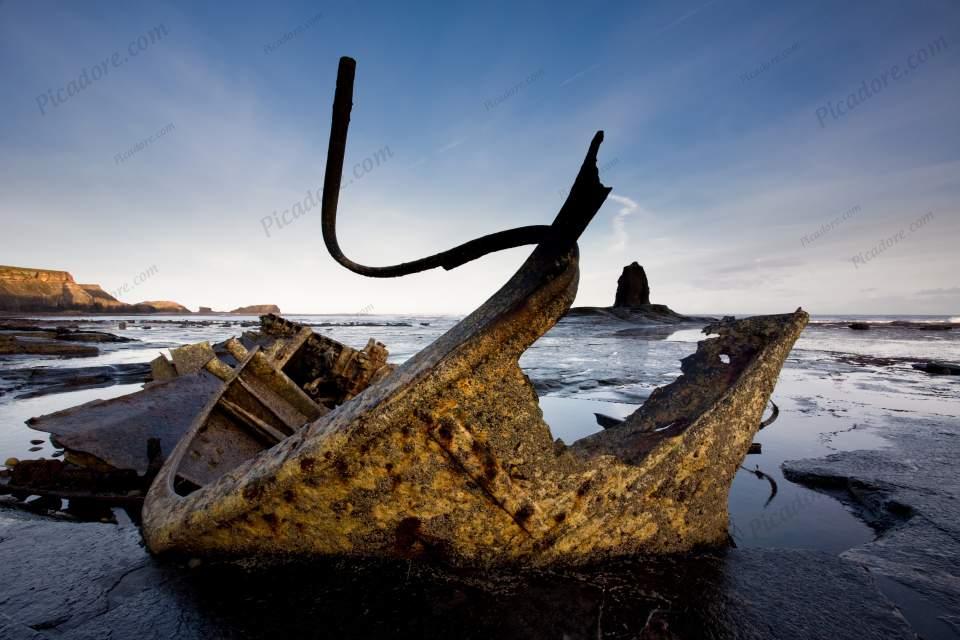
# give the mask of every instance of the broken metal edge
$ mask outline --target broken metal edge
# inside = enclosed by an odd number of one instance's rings
[[[248,500],[252,487],[289,474],[284,465],[299,458],[301,468],[305,461],[329,458],[340,446],[358,434],[367,441],[382,436],[390,424],[382,418],[373,423],[365,419],[368,412],[377,408],[387,413],[408,398],[411,388],[430,377],[429,386],[435,391],[441,390],[488,357],[485,353],[495,347],[502,357],[515,363],[532,343],[555,324],[572,302],[578,283],[577,253],[576,244],[564,255],[558,256],[553,248],[540,245],[502,288],[471,314],[376,384],[293,435],[226,474],[213,483],[185,496],[178,495],[174,489],[177,468],[203,422],[199,418],[168,459],[149,492],[144,505],[144,538],[152,552],[190,549],[199,530],[212,531],[224,523],[243,517],[250,507]],[[541,322],[514,323],[509,320],[518,313]],[[203,415],[213,408],[219,398],[213,398]],[[508,332],[498,325],[508,325]]]
[[[497,499],[479,514],[496,522],[498,512],[511,516],[500,527],[516,525],[521,534],[513,537],[513,547],[455,548],[444,559],[455,564],[551,563],[582,563],[603,557],[648,552],[678,552],[727,539],[726,500],[733,472],[743,459],[784,359],[806,321],[805,312],[767,319],[784,324],[781,331],[737,377],[725,394],[678,436],[666,440],[637,467],[609,460],[582,461],[567,459],[569,478],[550,485],[562,494],[582,493],[591,500],[613,495],[620,504],[603,504],[593,508],[580,508],[580,521],[557,522],[549,507],[525,502],[523,486],[493,483],[483,489]],[[446,376],[433,369],[440,361],[458,354],[445,351],[438,356],[433,345],[421,355],[427,369],[405,365],[380,384],[212,484],[184,498],[172,495],[172,484],[167,497],[155,494],[160,483],[154,485],[145,508],[145,535],[151,550],[234,554],[396,555],[392,541],[376,540],[355,547],[349,540],[349,526],[322,504],[300,504],[295,494],[300,488],[324,494],[322,468],[334,467],[347,476],[353,463],[375,465],[375,460],[345,460],[338,455],[355,455],[376,440],[390,439],[398,426],[396,406],[403,404],[412,386],[431,376],[429,386],[441,392],[448,387],[441,379],[462,377],[465,369],[478,363],[450,366]],[[734,423],[733,438],[723,446],[725,464],[711,476],[706,464],[710,456],[702,456],[703,483],[707,488],[698,498],[710,506],[683,505],[686,479],[697,476],[689,465],[692,448],[725,434],[724,423]],[[413,548],[451,544],[422,530],[420,518],[409,515],[397,523],[397,541],[409,536]],[[470,461],[456,445],[461,429],[442,455],[459,458],[462,482],[483,482],[469,469]],[[287,507],[304,511],[305,522],[286,521],[272,511],[279,500],[288,500]],[[646,479],[676,478],[675,486],[666,486],[671,495],[651,500],[635,494],[663,492],[665,486],[643,486]],[[546,296],[567,306],[575,290],[575,278]],[[320,536],[294,535],[279,530],[291,523],[316,528]],[[666,519],[656,523],[628,515],[640,508],[650,516],[659,510]],[[516,361],[525,346],[504,356]],[[464,442],[479,442],[466,431]],[[536,309],[543,297],[528,300]],[[471,351],[463,341],[455,350]],[[503,322],[515,332],[518,323]]]

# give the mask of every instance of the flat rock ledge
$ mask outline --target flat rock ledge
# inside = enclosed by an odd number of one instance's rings
[[[885,590],[905,594],[898,601],[916,601],[916,606],[904,612],[913,623],[924,625],[918,631],[925,637],[956,637],[960,632],[960,478],[956,471],[956,461],[960,453],[960,422],[950,417],[939,418],[896,418],[876,429],[879,434],[892,441],[893,447],[877,450],[841,452],[823,458],[786,461],[783,466],[784,475],[791,480],[836,497],[878,532],[877,540],[843,552],[841,558],[860,564],[887,580]]]

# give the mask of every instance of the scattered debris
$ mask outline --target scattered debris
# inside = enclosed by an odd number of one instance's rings
[[[215,413],[222,429],[208,431],[210,445],[203,452],[217,457],[215,464],[263,449],[357,394],[394,368],[386,362],[388,353],[383,345],[372,340],[362,352],[316,334],[308,327],[273,316],[263,316],[261,331],[245,333],[240,340],[233,338],[211,347],[207,342],[172,349],[170,361],[163,354],[151,363],[154,380],[141,391],[107,400],[98,400],[27,421],[31,428],[51,433],[54,445],[64,450],[64,468],[70,473],[55,475],[41,487],[30,487],[33,476],[21,478],[17,491],[42,488],[47,494],[76,497],[83,487],[68,483],[57,488],[58,479],[75,477],[75,468],[92,475],[121,473],[149,478],[152,464],[157,472],[164,459],[201,415],[212,421],[208,407],[213,398],[219,398]],[[258,431],[256,449],[243,448],[243,436],[251,430]],[[192,477],[188,472],[184,478],[199,481],[205,476]],[[146,445],[155,442],[153,451]]]
[[[771,492],[769,497],[763,507],[767,507],[777,494],[778,490],[778,487],[775,480],[769,475],[763,472],[757,466],[753,471],[742,466],[740,468],[754,475],[760,479],[767,480],[771,487]]]
[[[779,407],[771,399],[770,403],[772,407],[772,412],[769,418],[760,423],[759,429],[761,430],[769,426],[775,422],[779,416]]]
[[[617,418],[598,413],[594,413],[598,425],[605,429],[618,426],[624,422],[622,418]]]

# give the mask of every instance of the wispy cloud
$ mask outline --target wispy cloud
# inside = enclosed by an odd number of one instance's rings
[[[960,295],[960,287],[952,287],[950,288],[945,288],[927,289],[918,291],[916,295],[929,296],[951,296]]]
[[[574,81],[596,69],[601,65],[597,64],[594,64],[589,67],[574,74],[561,82],[559,86],[564,86]]]
[[[625,251],[629,237],[625,227],[625,221],[626,217],[634,213],[639,207],[638,203],[627,197],[614,194],[610,194],[608,198],[622,205],[613,218],[611,223],[613,229],[614,241],[610,249],[618,252]]]
[[[463,144],[466,140],[466,138],[460,138],[449,143],[443,146],[437,150],[437,154],[441,154],[451,150]]]
[[[686,13],[677,19],[666,25],[655,33],[659,34],[663,33],[677,26],[717,2],[719,0],[712,0]]]
[[[712,270],[716,273],[733,273],[756,272],[772,269],[796,267],[805,263],[802,259],[790,257],[778,258],[764,257],[760,257],[748,262],[719,267]]]

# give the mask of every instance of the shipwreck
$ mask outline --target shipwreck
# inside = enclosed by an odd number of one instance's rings
[[[39,418],[34,425],[92,458],[74,457],[73,463],[135,470],[149,487],[142,504],[142,533],[151,552],[228,556],[334,556],[424,558],[456,566],[580,564],[623,555],[672,553],[729,543],[727,501],[733,477],[749,450],[785,359],[809,319],[805,311],[709,323],[695,353],[683,360],[679,379],[654,391],[636,413],[570,445],[554,439],[541,413],[536,392],[518,365],[519,356],[570,310],[579,284],[578,240],[611,191],[600,182],[596,161],[604,133],[595,134],[568,196],[552,223],[501,231],[418,261],[383,267],[364,266],[345,257],[336,238],[336,212],[352,101],[355,62],[343,57],[339,66],[322,202],[323,237],[329,253],[344,267],[369,277],[396,277],[438,267],[452,269],[497,250],[525,245],[536,247],[511,279],[485,303],[426,348],[399,366],[388,363],[386,347],[372,340],[362,351],[352,349],[277,316],[264,316],[260,330],[220,344],[186,347],[153,362],[154,382],[136,394]],[[109,433],[90,437],[90,412]],[[136,407],[138,438],[131,439],[131,406]]]

